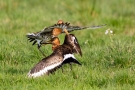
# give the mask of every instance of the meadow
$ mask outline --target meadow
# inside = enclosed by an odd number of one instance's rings
[[[4,0],[0,0],[0,63],[0,90],[135,90],[135,0],[64,0]],[[32,67],[43,58],[42,54],[38,50],[36,45],[32,46],[32,44],[27,40],[26,35],[27,33],[40,31],[45,27],[55,24],[58,20],[62,20],[66,22],[70,22],[72,26],[73,25],[86,26],[93,26],[107,24],[107,26],[102,28],[91,30],[87,30],[75,31],[71,32],[76,36],[80,44],[82,50],[83,56],[75,55],[77,59],[81,62],[82,66],[73,65],[73,69],[71,72],[69,65],[63,65],[64,72],[62,73],[61,69],[58,70],[53,74],[49,76],[45,75],[41,77],[33,79],[27,78],[27,74]],[[51,45],[41,46],[42,51],[47,55],[52,54]],[[113,31],[113,34],[105,34],[105,31],[109,29]],[[65,34],[59,36],[62,44]]]

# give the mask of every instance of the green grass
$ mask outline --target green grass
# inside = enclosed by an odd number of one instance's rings
[[[134,0],[110,0],[112,1],[104,0],[69,0],[65,1],[61,0],[48,0],[50,1],[42,0],[1,0],[0,3],[0,58],[0,89],[3,90],[135,90],[135,16],[135,5]],[[39,31],[46,27],[55,23],[61,19],[69,22],[73,25],[88,26],[107,24],[107,26],[103,28],[94,30],[90,30],[76,31],[72,32],[78,39],[84,56],[75,55],[78,60],[82,63],[83,66],[73,65],[73,71],[70,71],[69,65],[64,65],[64,73],[61,72],[61,69],[58,70],[53,74],[49,76],[44,76],[34,79],[28,79],[26,76],[29,70],[39,61],[44,57],[41,54],[38,50],[36,45],[32,46],[27,40],[25,36],[27,33]],[[51,55],[51,46],[49,45],[41,48],[47,55]],[[109,28],[114,31],[114,35],[105,35],[105,31]],[[61,44],[65,35],[64,34],[59,36],[61,39]]]

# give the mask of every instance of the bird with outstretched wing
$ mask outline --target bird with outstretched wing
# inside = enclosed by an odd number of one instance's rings
[[[65,24],[62,20],[60,20],[56,23],[58,24],[55,24],[46,28],[45,27],[42,31],[35,33],[29,33],[26,35],[27,37],[30,42],[33,42],[33,46],[36,42],[37,43],[39,51],[45,56],[45,55],[40,49],[41,45],[46,44],[44,45],[48,44],[52,44],[52,38],[57,37],[58,37],[59,34],[64,33],[73,32],[71,31],[86,29],[95,29],[100,28],[106,25],[94,26],[90,27],[92,26],[85,27],[75,26],[71,26],[70,23],[66,22]]]
[[[74,53],[77,53],[81,55],[82,57],[82,52],[80,46],[76,37],[72,34],[66,34],[65,36],[64,43],[61,45],[57,46],[53,48],[53,53],[50,55],[44,58],[40,61],[31,69],[27,75],[29,76],[27,77],[33,77],[33,78],[41,76],[45,74],[48,75],[53,72],[57,69],[61,67],[62,67],[63,63],[64,64],[70,63],[68,64],[74,63],[80,65],[82,64],[74,57]],[[55,40],[57,40],[56,43],[58,40],[57,41],[58,37],[54,37],[55,39],[53,40],[55,44]]]

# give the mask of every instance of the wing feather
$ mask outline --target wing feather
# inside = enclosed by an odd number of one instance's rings
[[[63,60],[63,57],[59,55],[55,54],[54,54],[50,55],[50,56],[43,59],[30,70],[28,74],[28,77],[35,77],[33,78],[38,77],[42,75],[47,74],[48,74],[50,70],[54,69],[59,66],[60,66]]]
[[[103,25],[95,26],[82,27],[78,26],[67,26],[67,28],[66,28],[68,31],[69,32],[76,30],[89,29],[95,29],[100,28],[106,26],[106,24]],[[64,31],[63,30],[63,32],[64,32]]]

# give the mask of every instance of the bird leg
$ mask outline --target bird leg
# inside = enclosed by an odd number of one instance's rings
[[[72,63],[70,61],[69,66],[70,64],[70,70],[72,70]]]
[[[42,45],[38,45],[38,49],[42,54],[45,58],[47,56],[42,52],[40,48],[41,46]],[[44,43],[44,45],[47,44],[52,44],[52,41]],[[42,44],[43,44],[43,43],[42,42]]]
[[[63,73],[63,69],[61,65],[62,74]]]
[[[40,48],[42,46],[38,45],[38,49],[42,54],[45,58],[47,56],[42,52]]]
[[[61,68],[63,74],[63,69],[61,64],[58,68]]]

